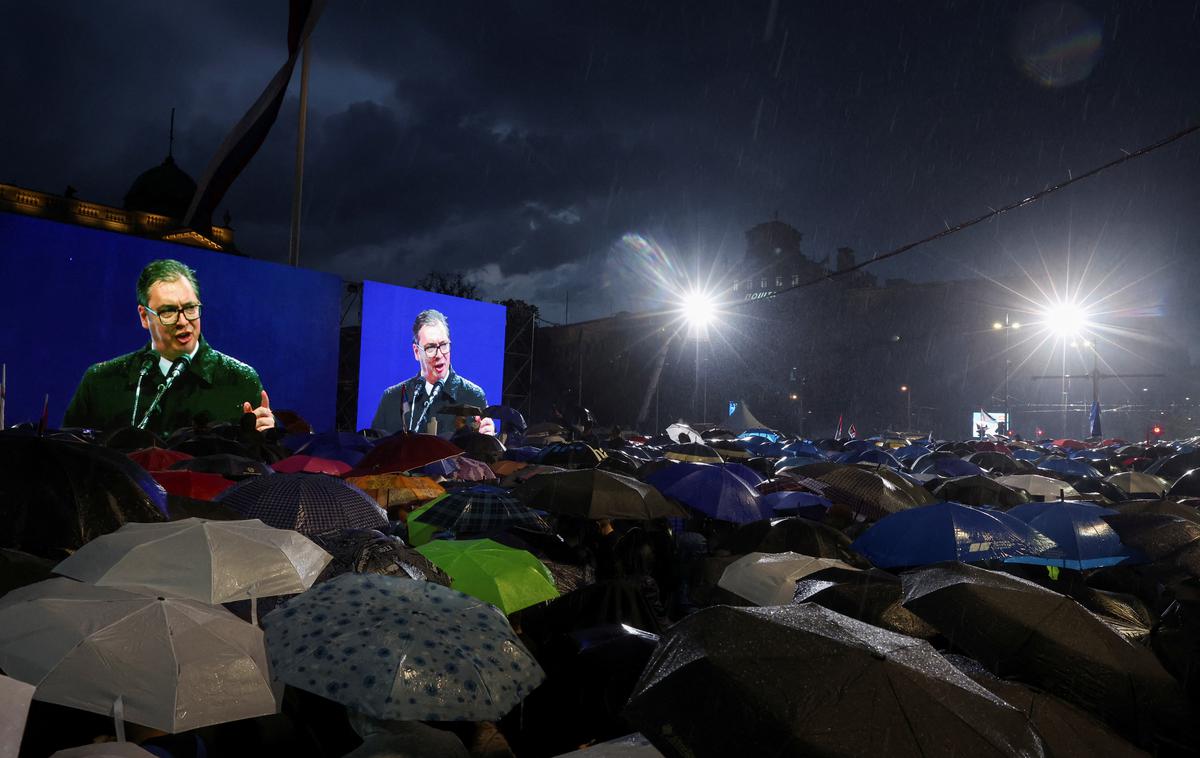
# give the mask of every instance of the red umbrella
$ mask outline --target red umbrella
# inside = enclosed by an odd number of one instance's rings
[[[270,465],[278,473],[295,473],[299,472],[312,473],[322,473],[340,477],[350,471],[352,467],[348,464],[337,460],[305,455],[293,455]]]
[[[236,483],[217,474],[197,472],[188,470],[174,470],[170,471],[151,471],[151,476],[162,485],[168,494],[206,501],[211,501],[220,493],[233,486]]]
[[[194,456],[183,452],[155,447],[149,447],[127,453],[128,457],[148,471],[166,471],[179,461],[190,459]]]
[[[448,441],[434,435],[401,433],[381,440],[355,467],[344,476],[362,476],[410,471],[441,460],[463,454],[462,450]]]
[[[1053,444],[1058,447],[1065,450],[1080,450],[1089,448],[1088,444],[1078,440],[1070,439],[1053,440]]]

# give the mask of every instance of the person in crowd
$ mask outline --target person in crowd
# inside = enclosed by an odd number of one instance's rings
[[[194,270],[177,260],[161,259],[150,262],[142,269],[136,284],[137,310],[141,326],[149,332],[150,343],[133,352],[89,366],[68,406],[64,420],[65,427],[110,429],[141,425],[163,436],[178,428],[203,423],[237,422],[244,413],[254,414],[256,427],[260,432],[276,426],[269,399],[254,368],[212,348],[201,334],[201,312],[200,285]],[[162,384],[168,385],[157,407],[150,406]]]
[[[451,405],[473,405],[482,408],[487,406],[485,393],[481,387],[456,373],[451,366],[451,350],[450,329],[446,315],[429,308],[417,314],[412,329],[412,351],[419,368],[417,375],[390,387],[383,392],[371,427],[389,432],[407,431],[424,432],[435,419],[437,434],[448,439],[456,430],[454,414],[439,412],[443,407]],[[475,417],[478,432],[490,435],[496,433],[493,419]]]

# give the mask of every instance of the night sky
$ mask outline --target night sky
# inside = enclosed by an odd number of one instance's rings
[[[654,238],[683,271],[722,271],[741,260],[744,230],[776,215],[805,233],[805,254],[819,259],[846,245],[867,258],[1015,200],[1200,121],[1200,4],[1193,2],[760,2],[448,3],[332,0],[313,35],[302,262],[345,277],[411,284],[434,268],[467,271],[488,298],[520,297],[537,304],[551,321],[562,321],[568,288],[571,321],[649,307],[659,293],[620,239],[629,232]],[[165,158],[169,109],[177,108],[175,158],[198,179],[214,150],[286,56],[287,2],[155,2],[3,2],[4,119],[0,119],[0,181],[57,193],[71,183],[82,198],[118,205],[136,175]],[[1112,288],[1145,277],[1117,306],[1160,304],[1197,351],[1200,226],[1200,134],[1025,208],[872,269],[880,278],[938,279],[1029,274],[1028,287]],[[257,258],[286,262],[300,69],[270,138],[217,210],[231,213],[240,248]]]

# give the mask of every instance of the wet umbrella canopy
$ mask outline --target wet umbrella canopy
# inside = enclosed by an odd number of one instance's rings
[[[503,615],[490,605],[460,592],[427,582],[369,574],[344,574],[288,601],[263,619],[273,676],[283,681],[380,719],[451,721],[494,720],[504,715],[545,678],[540,668],[517,638]]]
[[[882,630],[812,604],[764,608],[712,607],[681,620],[664,635],[630,700],[629,717],[665,756],[1041,756],[1042,744],[1022,715],[954,669],[926,642]]]
[[[687,515],[682,509],[666,500],[654,487],[631,478],[592,469],[539,475],[518,486],[512,494],[530,507],[555,513],[595,519],[605,518],[644,520],[665,517],[681,517]]]
[[[167,508],[166,493],[142,468],[117,451],[97,446],[24,436],[0,435],[0,545],[49,558],[59,559],[97,536],[113,531],[125,523],[164,521]]]
[[[987,571],[962,564],[946,564],[903,574],[904,606],[932,625],[956,648],[982,663],[989,671],[1001,677],[1016,676],[1096,714],[1127,737],[1141,746],[1163,745],[1197,747],[1196,735],[1186,715],[1189,710],[1179,686],[1146,648],[1131,644],[1070,598],[1005,573]]]
[[[258,518],[268,525],[281,529],[293,529],[305,535],[313,535],[334,529],[347,528],[375,529],[387,527],[386,513],[369,497],[349,483],[325,475],[299,473],[277,475],[249,479],[220,494],[217,501],[241,513],[247,518]]]

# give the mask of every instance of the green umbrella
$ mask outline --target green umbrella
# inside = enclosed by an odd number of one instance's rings
[[[507,615],[532,605],[559,597],[550,572],[534,555],[526,551],[508,547],[489,539],[455,541],[434,540],[416,549],[451,577],[453,588],[494,605]]]
[[[437,497],[409,513],[406,522],[408,530],[408,544],[416,548],[433,540],[433,535],[439,531],[439,527],[420,521],[417,517],[425,513],[436,503],[447,496],[448,493]]]

